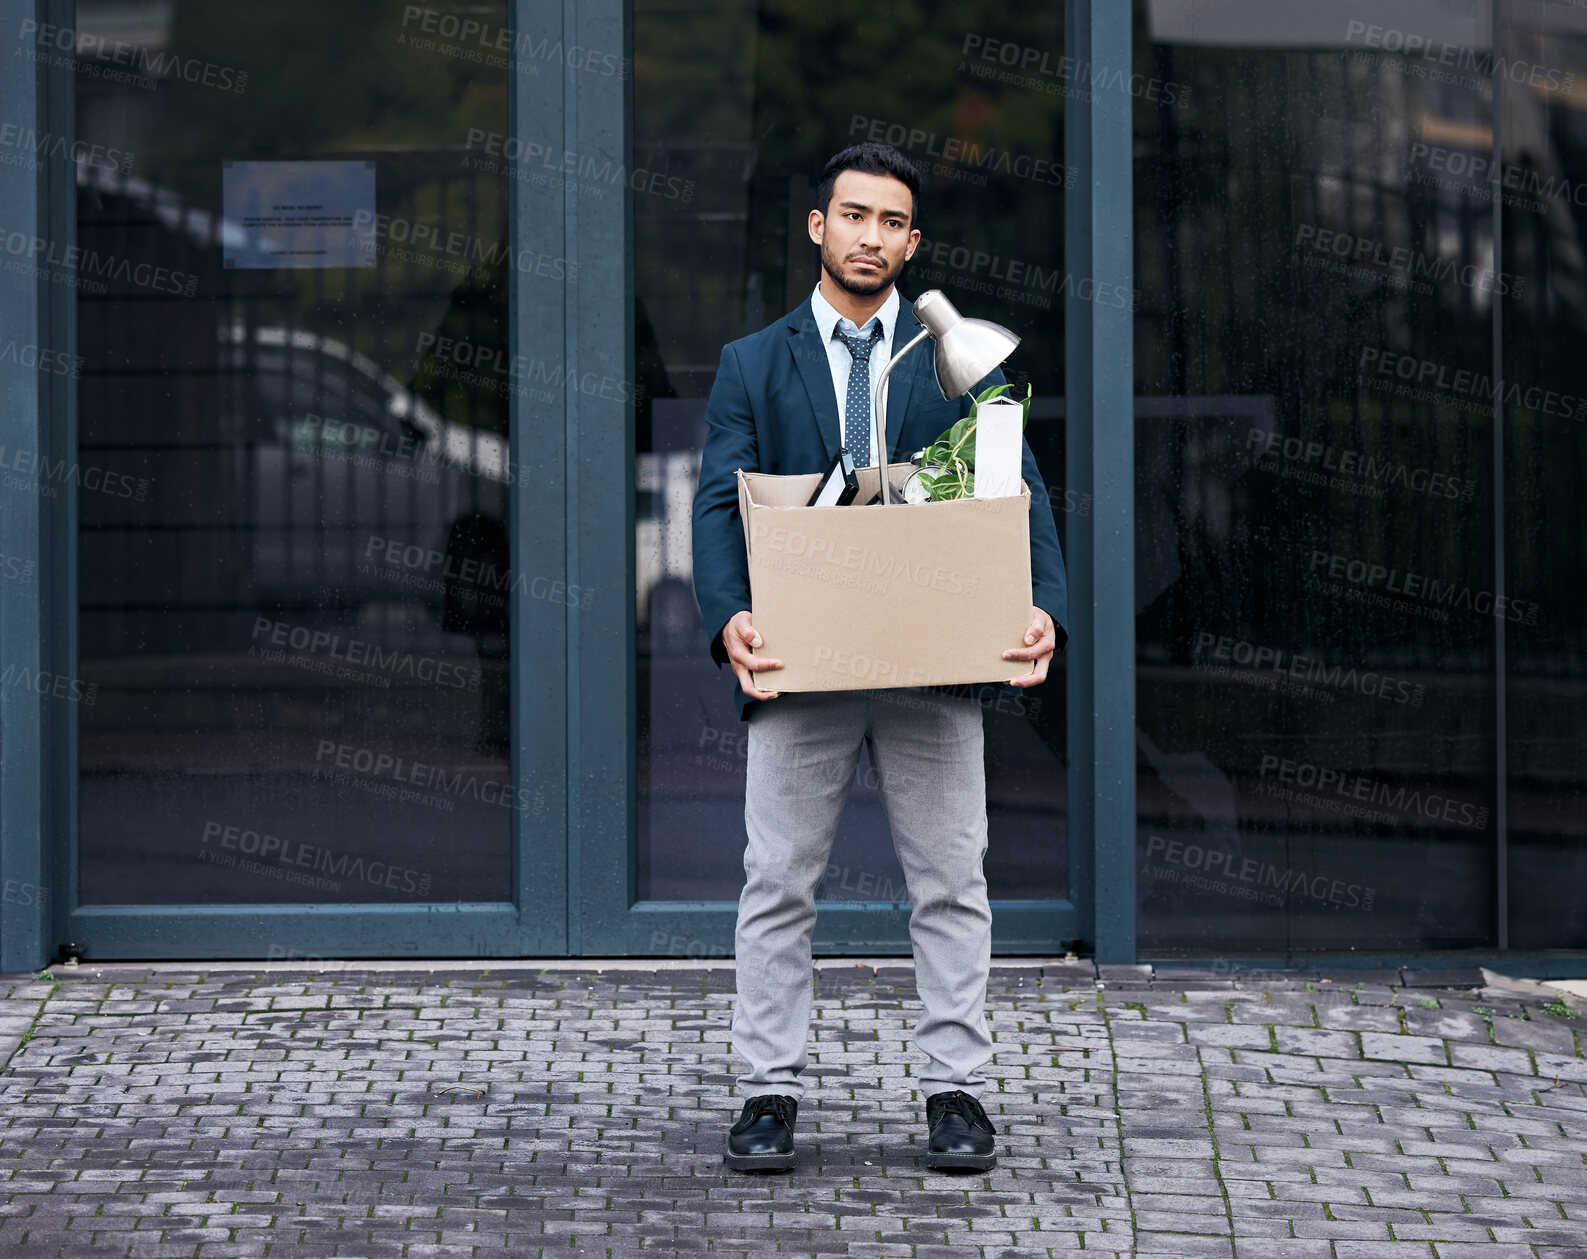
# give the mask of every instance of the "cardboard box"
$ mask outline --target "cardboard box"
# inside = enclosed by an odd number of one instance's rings
[[[738,471],[739,502],[747,546],[754,625],[765,643],[758,653],[782,659],[783,670],[761,675],[764,686],[784,692],[852,690],[1005,681],[1033,670],[1032,665],[1002,660],[1002,652],[1021,645],[1032,615],[1029,533],[1030,493],[1022,482],[1018,496],[933,503],[830,507],[805,507],[821,475],[779,476]],[[879,476],[875,467],[859,470],[861,503],[875,497]],[[914,467],[893,466],[894,486],[901,486]]]

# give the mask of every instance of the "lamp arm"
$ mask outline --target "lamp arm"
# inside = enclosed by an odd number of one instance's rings
[[[880,500],[883,506],[892,501],[892,496],[886,440],[886,405],[890,373],[917,345],[932,335],[929,329],[925,327],[888,362],[878,380],[873,405],[873,439],[876,444],[877,463],[880,477]]]

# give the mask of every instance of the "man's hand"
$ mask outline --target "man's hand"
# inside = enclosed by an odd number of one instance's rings
[[[761,701],[773,699],[779,696],[778,691],[758,689],[755,684],[755,674],[760,671],[781,669],[784,663],[779,659],[755,656],[752,649],[761,647],[763,639],[753,628],[750,611],[742,609],[732,617],[722,631],[722,641],[731,665],[744,693],[750,698]]]
[[[1011,679],[1010,684],[1017,687],[1026,688],[1041,684],[1046,680],[1051,657],[1056,647],[1055,625],[1050,616],[1040,608],[1033,607],[1031,624],[1024,637],[1024,646],[1003,652],[1004,660],[1023,660],[1036,662],[1033,673]]]

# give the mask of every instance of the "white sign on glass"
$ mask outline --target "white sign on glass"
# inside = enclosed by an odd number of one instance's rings
[[[223,170],[224,260],[226,268],[248,269],[361,268],[375,266],[375,162],[354,161],[237,161],[225,163]]]

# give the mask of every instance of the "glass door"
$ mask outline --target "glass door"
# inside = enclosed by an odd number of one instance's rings
[[[375,3],[82,3],[64,45],[75,58],[78,401],[71,488],[77,500],[77,798],[71,933],[91,956],[366,956],[558,952],[565,948],[561,656],[569,589],[560,548],[522,545],[560,532],[561,488],[526,492],[560,459],[564,401],[550,371],[519,371],[513,304],[541,297],[558,310],[569,264],[519,234],[535,191],[513,176],[513,112],[538,65],[515,51],[507,0],[469,4],[467,12]]]
[[[1007,370],[1036,391],[1030,434],[1058,516],[1090,506],[1063,489],[1062,232],[1064,206],[1063,110],[1077,70],[1063,58],[1063,6],[929,4],[913,24],[853,29],[851,16],[755,0],[691,11],[637,0],[632,9],[631,210],[635,379],[632,652],[634,764],[626,768],[633,784],[631,833],[601,835],[602,861],[585,863],[584,918],[608,951],[703,957],[729,954],[743,872],[746,727],[736,717],[731,673],[715,668],[692,588],[690,513],[705,431],[704,415],[723,344],[766,326],[806,300],[818,279],[816,251],[805,234],[815,181],[827,156],[865,139],[889,141],[920,167],[922,244],[899,286],[906,299],[941,288],[965,314],[1002,321],[1025,339]],[[1050,952],[1077,935],[1068,837],[1065,684],[1060,657],[1049,683],[1029,694],[1003,687],[985,703],[990,841],[986,865],[995,910],[994,945],[1008,952]],[[908,953],[908,898],[870,766],[863,760],[821,889],[816,949]]]

